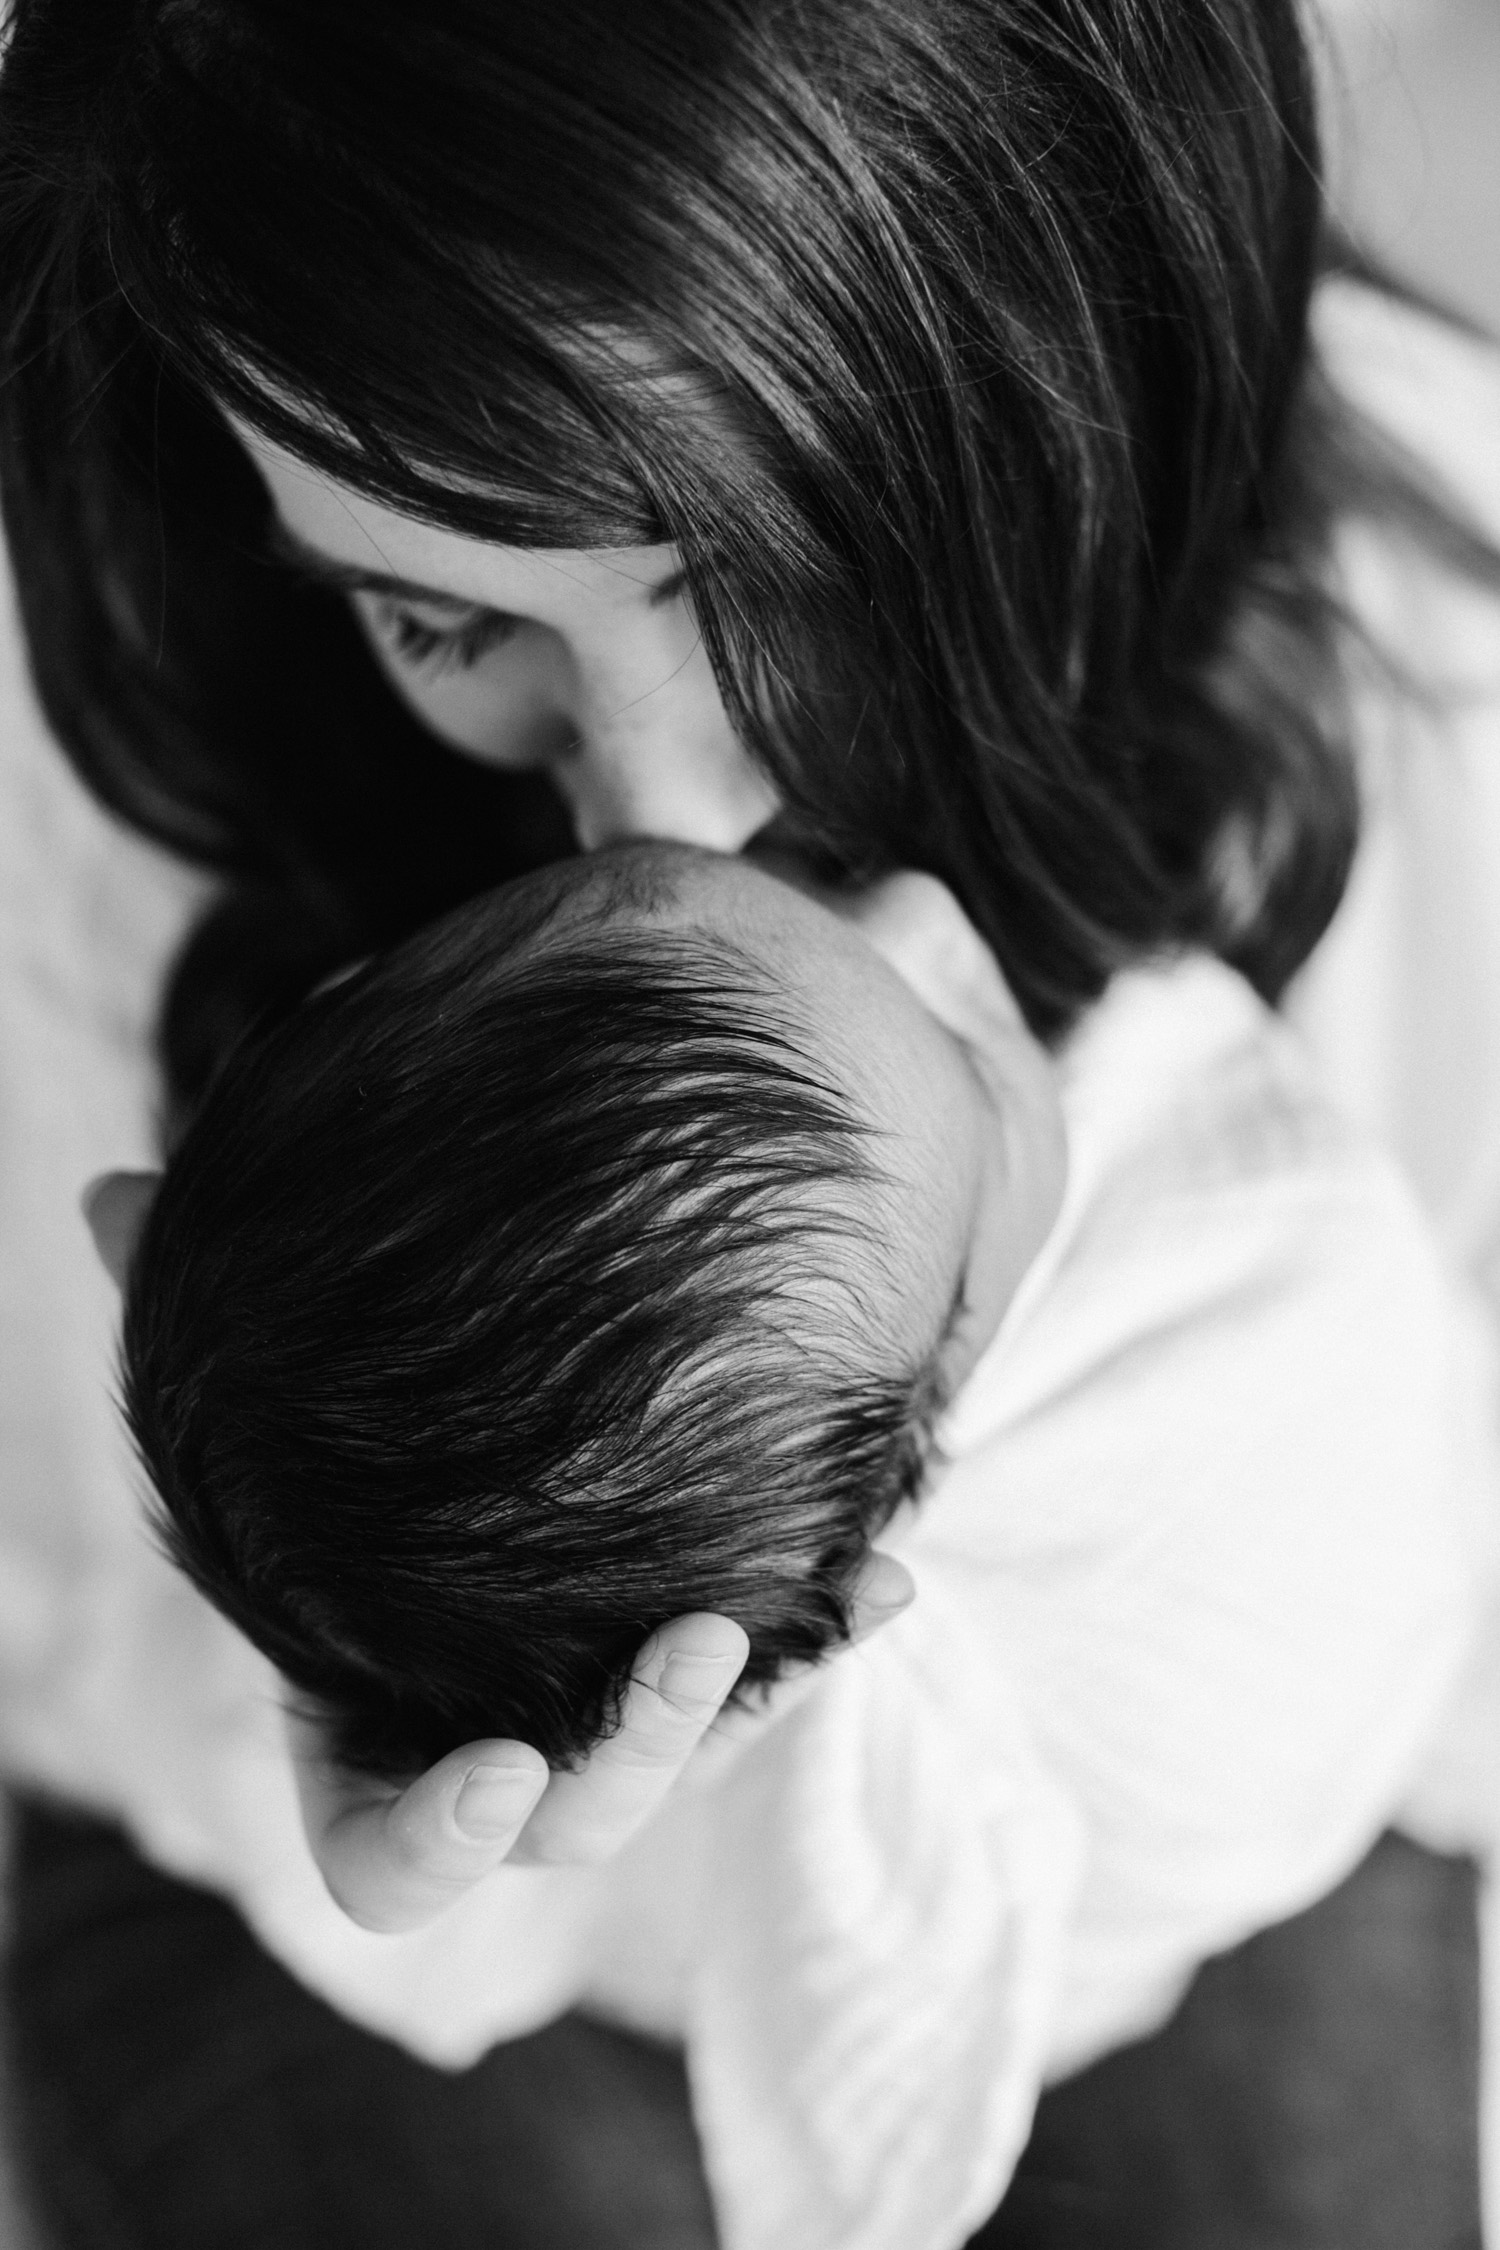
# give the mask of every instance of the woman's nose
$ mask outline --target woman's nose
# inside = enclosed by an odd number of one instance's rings
[[[737,851],[776,810],[775,791],[740,743],[730,724],[702,646],[695,644],[685,657],[668,646],[621,651],[615,661],[579,666],[571,739],[550,756],[547,767],[569,806],[580,847],[590,849],[638,836],[661,837],[725,851]]]

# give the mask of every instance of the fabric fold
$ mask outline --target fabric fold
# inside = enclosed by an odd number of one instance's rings
[[[956,2250],[999,2200],[1027,2134],[1046,2059],[1053,1999],[1084,1842],[1078,1814],[1042,1769],[988,1637],[934,1577],[901,1623],[832,1669],[820,1691],[744,1764],[718,1806],[701,1956],[689,2003],[688,2052],[694,2099],[726,2250]]]

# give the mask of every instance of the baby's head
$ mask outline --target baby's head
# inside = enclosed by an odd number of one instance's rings
[[[749,1684],[840,1640],[852,1583],[873,1539],[921,1482],[933,1416],[990,1337],[1055,1205],[1058,1170],[1048,1074],[994,981],[956,1032],[937,1022],[866,938],[828,908],[745,862],[673,847],[640,846],[573,861],[478,901],[310,1000],[230,1064],[171,1163],[130,1267],[124,1346],[126,1407],[178,1562],[325,1716],[347,1763],[399,1776],[471,1738],[513,1735],[568,1763],[609,1727],[639,1642],[669,1616],[710,1609],[738,1618],[750,1636]],[[908,942],[909,895],[880,941]]]

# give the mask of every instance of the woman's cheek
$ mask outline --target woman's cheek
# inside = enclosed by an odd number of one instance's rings
[[[579,846],[590,850],[638,836],[665,837],[720,851],[737,851],[776,812],[777,794],[735,737],[695,632],[686,649],[652,647],[643,673],[638,659],[615,673],[596,670],[586,687],[563,638],[548,627],[529,623],[469,668],[405,662],[362,599],[354,605],[374,657],[391,686],[422,724],[445,743],[487,765],[547,770],[567,806]]]

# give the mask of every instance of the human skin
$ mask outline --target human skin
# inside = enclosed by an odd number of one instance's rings
[[[801,1033],[869,1129],[882,1184],[864,1230],[879,1256],[854,1278],[877,1333],[870,1340],[897,1362],[925,1360],[941,1338],[940,1387],[956,1391],[994,1334],[1059,1205],[1066,1159],[1052,1067],[1028,1032],[992,958],[942,884],[903,872],[855,897],[811,895],[745,860],[668,848],[660,857],[670,874],[643,921],[726,936],[798,1020]],[[721,1708],[747,1653],[743,1631],[729,1619],[699,1614],[664,1626],[639,1652],[621,1726],[578,1773],[549,1775],[537,1753],[521,1743],[474,1743],[455,1751],[402,1792],[346,1773],[331,1763],[316,1728],[294,1722],[293,1744],[308,1836],[333,1896],[365,1927],[390,1930],[420,1925],[497,1864],[592,1864],[610,1858],[684,1772],[706,1781],[812,1686],[818,1667],[801,1667],[749,1705]],[[103,1260],[121,1283],[157,1176],[113,1173],[91,1190],[86,1209]],[[908,1605],[912,1581],[893,1555],[875,1553],[854,1593],[851,1641],[861,1641]],[[497,1809],[490,1832],[470,1830],[476,1792]]]
[[[666,879],[640,917],[642,928],[675,927],[731,943],[795,1022],[799,1042],[838,1086],[851,1113],[865,1125],[877,1178],[859,1211],[859,1234],[876,1255],[852,1249],[850,1273],[875,1350],[887,1364],[921,1364],[938,1351],[939,1393],[951,1398],[985,1351],[1058,1211],[1065,1170],[1063,1131],[1053,1068],[1027,1029],[988,953],[944,887],[931,877],[906,872],[853,899],[744,859],[643,847]]]
[[[338,482],[235,423],[271,494],[281,545],[307,569],[346,590],[386,677],[430,729],[476,758],[506,767],[543,767],[568,803],[579,842],[587,851],[634,837],[676,841],[727,853],[741,850],[775,811],[776,797],[735,736],[679,582],[681,560],[672,546],[585,550],[532,550],[495,546],[396,511]],[[936,884],[885,892],[880,906],[824,902],[866,927],[866,944],[840,946],[821,908],[808,906],[763,875],[684,861],[673,891],[690,915],[695,897],[710,922],[735,921],[779,988],[801,992],[830,1054],[852,1029],[844,1060],[856,1079],[872,1056],[889,1060],[887,1084],[864,1089],[876,1114],[912,1089],[908,1124],[939,1109],[924,1095],[952,1078],[956,1028],[993,1075],[992,1049],[1005,1054],[1007,1074],[1027,1083],[1027,1099],[990,1107],[985,1146],[1002,1147],[1019,1117],[1030,1131],[1039,1113],[1029,1090],[1043,1075],[1009,994],[964,920]],[[913,1002],[906,982],[924,956],[938,1021]],[[805,975],[809,958],[844,1000],[830,1010]],[[929,1167],[954,1180],[973,1152],[950,1148]],[[966,1316],[966,1334],[989,1319],[984,1305]],[[880,967],[880,932],[900,959]],[[950,1112],[955,1125],[969,1113],[958,1089]],[[957,1006],[973,1018],[956,1026],[942,1019]],[[947,948],[944,972],[931,968],[938,947]],[[1014,1206],[998,1201],[1000,1223]]]
[[[680,581],[680,557],[672,546],[584,550],[532,550],[494,546],[398,513],[321,474],[242,426],[235,426],[273,496],[281,548],[289,562],[346,591],[378,662],[398,694],[436,735],[484,763],[546,770],[569,807],[579,845],[588,850],[634,837],[666,838],[734,852],[773,816],[777,798],[734,734]]]
[[[644,835],[735,852],[774,814],[775,796],[734,735],[677,577],[680,562],[672,547],[571,551],[494,547],[383,507],[239,428],[274,500],[279,537],[291,561],[346,591],[378,661],[398,692],[435,733],[484,762],[546,770],[568,804],[585,849]],[[727,1618],[699,1615],[671,1621],[641,1648],[619,1728],[578,1773],[551,1775],[531,1746],[500,1742],[464,1745],[399,1793],[345,1773],[330,1761],[316,1729],[293,1727],[293,1751],[308,1840],[333,1897],[363,1927],[396,1931],[425,1923],[499,1864],[575,1864],[608,1860],[652,1812],[692,1760],[700,1772],[795,1703],[811,1680],[793,1675],[748,1710],[723,1708],[749,1650],[742,1628]],[[981,1116],[1012,1171],[1039,1182],[1039,1210],[1061,1172],[1048,1076],[991,958],[940,884],[907,875],[836,907],[864,939],[852,947],[874,976],[871,1052],[889,1052],[892,1008],[909,1033],[911,1078],[950,1086],[954,1129],[969,1134],[968,1178]],[[1003,1233],[1025,1237],[1024,1197],[1001,1205],[994,1252],[972,1267],[947,1379],[956,1384],[1000,1313]],[[88,1214],[105,1261],[119,1278],[153,1183],[145,1176],[112,1175],[89,1196]],[[893,1556],[873,1554],[852,1597],[852,1640],[864,1639],[910,1602],[913,1583]],[[1017,1121],[1034,1137],[1039,1160],[1018,1165]],[[744,893],[797,911],[782,885]],[[777,922],[746,907],[749,928]]]

